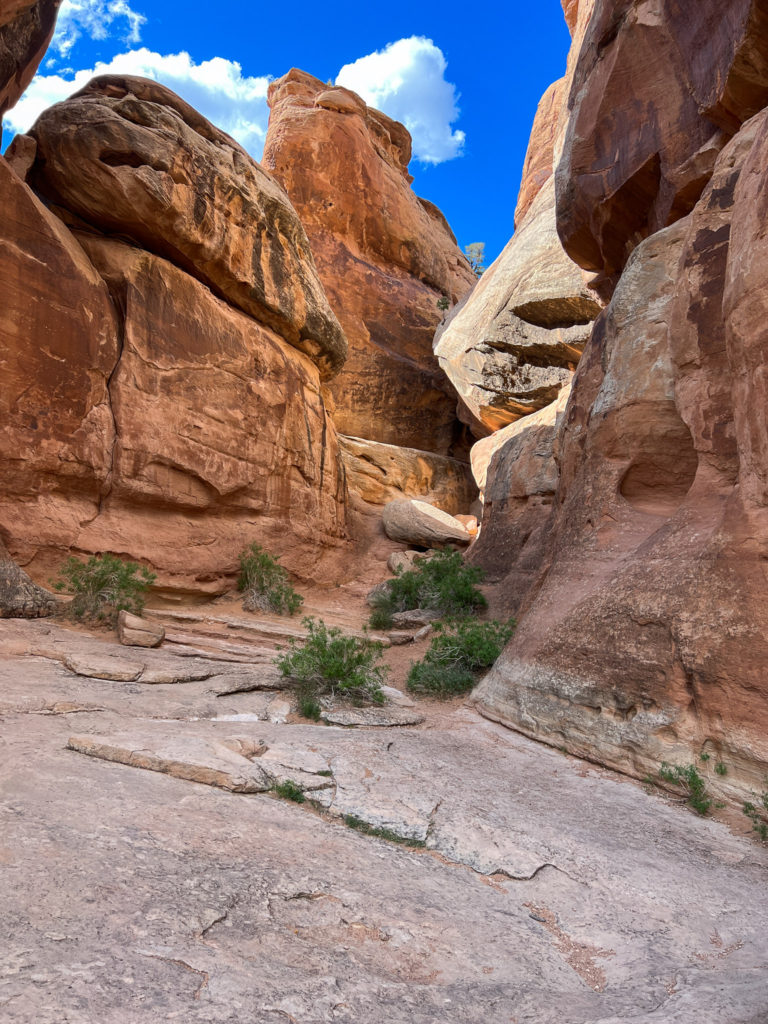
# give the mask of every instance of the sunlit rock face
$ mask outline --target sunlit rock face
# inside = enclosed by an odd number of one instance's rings
[[[578,369],[558,439],[559,480],[538,575],[522,602],[523,613],[517,635],[476,693],[480,709],[528,733],[634,774],[654,771],[661,760],[685,762],[706,751],[728,764],[733,796],[748,795],[768,768],[764,706],[768,622],[763,565],[768,554],[765,452],[765,313],[761,306],[768,271],[762,255],[765,216],[758,195],[764,187],[768,121],[764,113],[748,122],[720,154],[709,182],[691,214],[635,247],[608,308],[599,318]]]
[[[409,183],[410,137],[405,127],[365,104],[353,91],[330,87],[302,71],[293,70],[270,86],[271,113],[263,165],[283,184],[308,233],[320,277],[349,342],[351,352],[343,370],[329,386],[337,429],[346,435],[447,455],[465,451],[461,425],[456,421],[456,395],[440,371],[430,345],[442,315],[437,303],[442,297],[455,304],[476,281],[442,214],[434,205],[416,196]]]
[[[554,182],[551,176],[535,197],[522,223],[500,256],[484,274],[465,304],[459,307],[435,336],[435,351],[441,365],[458,392],[461,402],[460,413],[478,438],[550,404],[570,381],[602,303],[589,286],[581,269],[564,254],[556,231]]]
[[[2,160],[0,182],[5,200],[0,235],[0,260],[6,285],[0,320],[0,359],[4,368],[0,446],[0,531],[11,553],[42,580],[68,551],[110,551],[148,562],[165,590],[218,593],[231,583],[239,551],[256,539],[301,578],[335,580],[349,571],[343,556],[348,547],[345,482],[336,435],[322,397],[322,382],[342,364],[347,344],[317,276],[305,232],[281,187],[235,144],[162,86],[136,79],[101,78],[76,96],[46,112],[11,154],[26,183]]]

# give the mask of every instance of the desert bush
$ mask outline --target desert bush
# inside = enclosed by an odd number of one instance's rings
[[[143,609],[147,590],[154,582],[157,576],[145,567],[130,561],[124,561],[112,554],[92,555],[85,563],[74,557],[69,557],[60,569],[59,578],[52,582],[53,590],[73,595],[67,611],[76,619],[105,622],[115,624],[119,611],[124,610],[140,616]]]
[[[336,627],[327,627],[324,622],[307,616],[302,620],[309,634],[305,640],[291,639],[287,650],[276,658],[275,662],[283,675],[297,682],[299,709],[309,717],[320,717],[319,697],[326,694],[343,696],[357,704],[384,703],[381,688],[389,668],[380,662],[383,645],[366,637],[361,638],[345,635]]]
[[[286,570],[278,564],[278,560],[254,542],[239,555],[240,571],[237,583],[238,590],[244,593],[243,606],[246,611],[269,611],[279,614],[294,615],[303,604],[303,597],[294,590],[290,583]]]
[[[480,622],[467,620],[435,624],[435,634],[423,659],[412,664],[406,685],[411,692],[447,697],[467,692],[474,686],[478,672],[494,663],[514,632],[515,622],[511,619],[505,623],[494,621]]]
[[[387,581],[387,587],[372,599],[373,609],[369,622],[373,628],[389,628],[394,613],[418,608],[437,612],[442,616],[453,618],[467,617],[487,605],[486,599],[476,586],[486,577],[481,567],[465,565],[460,552],[440,551],[418,562],[413,569],[397,572],[393,579]]]
[[[671,765],[666,762],[662,762],[659,772],[659,776],[663,781],[681,788],[689,805],[699,814],[703,816],[708,813],[712,805],[712,800],[706,792],[706,783],[694,765]]]

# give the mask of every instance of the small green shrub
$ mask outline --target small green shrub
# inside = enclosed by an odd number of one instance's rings
[[[768,841],[768,790],[762,792],[759,796],[756,795],[757,804],[748,801],[743,804],[743,813],[749,818],[752,823],[753,830],[757,833],[762,842]]]
[[[275,784],[273,791],[280,797],[287,800],[298,803],[304,803],[306,798],[303,792],[299,786],[291,780],[287,779],[282,782]]]
[[[443,312],[447,311],[450,307],[450,303],[449,299],[445,296],[441,296],[437,301],[437,309]]]
[[[297,701],[299,713],[304,717],[319,722],[322,708],[316,698],[314,689],[311,687],[306,690],[302,687],[297,691]]]
[[[446,624],[438,623],[435,627],[436,632],[423,659],[412,664],[406,685],[411,692],[426,693],[441,697],[448,697],[467,692],[474,686],[477,672],[492,665],[496,660],[514,632],[515,622],[510,619],[506,624],[496,621],[482,622],[464,620]]]
[[[59,579],[51,583],[56,591],[72,594],[73,598],[69,606],[70,615],[79,620],[93,620],[114,624],[121,609],[140,616],[144,606],[146,592],[156,579],[156,575],[143,566],[130,561],[124,561],[112,554],[91,556],[85,563],[70,556],[60,570]]]
[[[303,604],[303,597],[295,591],[289,582],[286,570],[278,564],[278,560],[267,552],[258,544],[254,542],[239,555],[240,571],[237,583],[238,590],[244,593],[243,606],[246,611],[269,611],[279,614],[294,615]]]
[[[728,770],[726,765],[721,762],[717,762],[714,767],[714,769],[717,775],[723,777],[727,775]]]
[[[365,835],[384,839],[388,841],[415,848],[424,848],[426,845],[425,841],[403,836],[387,828],[374,826],[354,815],[350,814],[344,816],[344,821],[347,826]]]
[[[319,717],[319,696],[330,693],[346,697],[358,704],[374,703],[381,704],[385,701],[381,690],[388,668],[381,662],[382,644],[369,639],[346,636],[336,627],[328,627],[321,621],[308,616],[302,620],[308,631],[305,641],[290,639],[288,650],[274,659],[283,676],[294,679],[298,684],[300,708],[310,709],[310,702],[316,705]]]
[[[669,784],[679,786],[684,791],[688,804],[699,814],[703,816],[708,813],[712,805],[712,799],[707,795],[705,782],[694,765],[671,765],[663,761],[659,771],[659,777]]]
[[[388,583],[386,588],[373,598],[373,610],[370,620],[372,628],[387,628],[392,625],[392,615],[397,612],[412,610],[418,608],[437,612],[442,616],[454,618],[466,617],[487,606],[486,599],[476,586],[486,577],[481,567],[465,565],[460,552],[440,551],[417,563],[413,569],[398,572]]]

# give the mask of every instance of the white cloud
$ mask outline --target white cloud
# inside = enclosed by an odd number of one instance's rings
[[[141,27],[147,21],[143,15],[133,10],[127,0],[63,0],[58,16],[57,25],[51,47],[60,56],[66,58],[74,46],[84,33],[94,40],[102,40],[113,34],[116,28],[122,29],[124,43],[139,43]]]
[[[36,76],[23,96],[12,110],[8,112],[4,123],[11,133],[28,131],[41,113],[51,105],[64,99],[85,86],[94,75],[113,73],[134,75],[160,81],[179,95],[214,124],[235,138],[255,159],[261,159],[268,118],[266,95],[270,78],[244,76],[239,63],[218,57],[196,64],[186,52],[164,55],[141,48],[115,56],[107,63],[99,62],[93,68],[80,70],[70,79],[58,74]]]
[[[370,105],[405,124],[412,136],[414,157],[422,163],[437,164],[461,155],[465,138],[464,132],[451,129],[459,114],[455,86],[445,79],[447,64],[443,53],[429,38],[414,36],[390,43],[383,49],[343,66],[335,82],[356,92]]]

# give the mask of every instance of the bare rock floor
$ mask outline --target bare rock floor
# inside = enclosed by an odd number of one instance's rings
[[[416,704],[422,724],[349,728],[292,721],[289,693],[268,688],[274,672],[263,650],[249,663],[177,655],[164,648],[137,651],[48,622],[0,623],[0,891],[3,911],[0,950],[0,1020],[23,1024],[149,1024],[162,1021],[241,1024],[385,1024],[764,1024],[768,1019],[768,851],[751,840],[610,773],[543,747],[480,717],[466,706]],[[301,805],[277,798],[271,786],[291,779],[309,798]],[[116,668],[121,680],[76,674],[75,670]],[[399,844],[359,829],[378,829],[416,845]]]

